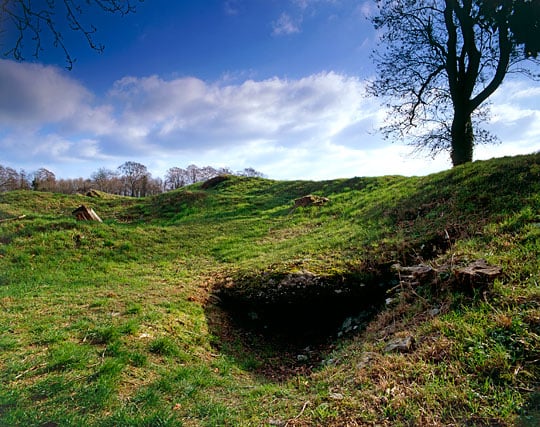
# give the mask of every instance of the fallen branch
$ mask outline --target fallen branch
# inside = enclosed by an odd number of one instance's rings
[[[285,427],[286,427],[290,424],[289,423],[300,418],[309,404],[310,404],[310,401],[306,401],[303,406],[299,414],[293,418],[288,420],[285,425]]]
[[[4,219],[0,219],[0,223],[5,222],[11,221],[18,220],[22,219],[26,217],[24,214],[17,217],[10,218]]]

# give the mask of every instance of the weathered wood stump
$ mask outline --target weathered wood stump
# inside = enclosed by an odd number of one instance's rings
[[[76,217],[77,220],[95,221],[102,222],[101,218],[97,215],[93,209],[83,205],[80,206],[71,213]]]

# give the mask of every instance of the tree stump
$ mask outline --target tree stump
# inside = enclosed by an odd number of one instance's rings
[[[83,205],[80,206],[71,213],[76,217],[77,220],[95,221],[102,222],[101,218],[97,215],[93,209]]]

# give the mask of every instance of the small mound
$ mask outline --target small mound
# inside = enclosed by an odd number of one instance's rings
[[[204,182],[201,186],[201,188],[205,190],[209,189],[214,188],[219,184],[230,179],[230,175],[218,175],[218,176],[211,178]]]
[[[95,198],[101,198],[103,197],[102,193],[94,189],[90,189],[92,190],[87,191],[85,195],[85,196]]]

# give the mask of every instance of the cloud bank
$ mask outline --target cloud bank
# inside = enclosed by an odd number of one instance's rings
[[[63,70],[53,67],[2,60],[0,64],[0,164],[31,171],[45,166],[61,177],[87,176],[101,167],[115,167],[127,160],[143,162],[156,176],[163,176],[168,168],[192,163],[237,169],[251,166],[275,179],[325,179],[358,175],[423,174],[450,167],[446,157],[433,161],[407,158],[408,147],[383,143],[375,131],[384,116],[377,104],[365,97],[364,83],[357,78],[329,71],[295,79],[273,78],[259,81],[249,80],[234,85],[223,82],[206,82],[195,77],[165,79],[159,76],[127,76],[113,83],[105,95],[97,96]],[[540,111],[534,106],[537,96],[521,82],[507,87],[515,96],[497,104],[491,124],[495,132],[502,131],[503,150],[514,150],[512,154],[535,151],[540,145]]]

